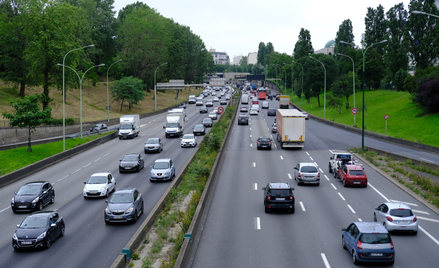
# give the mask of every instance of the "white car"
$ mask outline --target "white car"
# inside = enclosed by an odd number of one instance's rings
[[[99,172],[101,173],[96,173],[92,175],[91,176],[87,182],[84,182],[85,185],[83,189],[83,194],[84,198],[93,197],[104,197],[102,196],[108,197],[110,192],[114,191],[116,186],[116,181],[112,174],[107,172]]]
[[[251,108],[249,114],[252,115],[258,115],[259,111],[255,108]]]
[[[195,135],[193,134],[186,134],[182,137],[181,142],[181,147],[193,147],[197,146],[197,139]]]

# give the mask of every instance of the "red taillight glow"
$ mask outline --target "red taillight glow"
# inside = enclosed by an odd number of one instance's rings
[[[319,174],[318,172],[317,177],[320,178],[320,173]]]
[[[357,247],[358,249],[362,249],[362,243],[359,241],[357,241]]]
[[[298,178],[301,178],[301,173],[298,173]]]
[[[260,145],[260,142],[258,142],[258,145]]]
[[[416,222],[417,221],[417,217],[414,217],[413,222]]]
[[[394,249],[394,245],[393,242],[394,241],[390,242],[391,248],[392,249]]]
[[[389,216],[386,217],[386,218],[389,222],[393,222],[393,219]]]
[[[294,197],[290,196],[290,200],[294,199],[292,198]]]
[[[267,199],[271,199],[271,196],[267,196]]]

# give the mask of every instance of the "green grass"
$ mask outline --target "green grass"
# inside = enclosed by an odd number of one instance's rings
[[[3,105],[9,105],[9,104],[11,100],[16,100],[18,97],[19,99],[19,94],[18,90],[12,87],[0,87],[0,104]]]
[[[439,133],[439,114],[424,114],[423,110],[410,100],[410,94],[406,92],[398,92],[391,90],[376,90],[372,91],[366,90],[365,93],[366,106],[365,119],[365,129],[380,134],[385,134],[385,121],[384,117],[386,114],[390,117],[387,121],[387,135],[397,138],[420,143],[439,147],[439,140],[436,133]],[[354,127],[354,117],[351,111],[353,104],[353,96],[349,96],[350,109],[343,108],[341,115],[336,110],[326,107],[326,119]],[[323,104],[324,94],[321,92],[320,99],[321,107],[318,107],[317,98],[311,98],[309,104],[304,98],[303,103],[303,109],[313,115],[323,118],[324,114]],[[362,91],[356,91],[356,107],[360,110],[356,117],[356,124],[359,129],[362,125]],[[294,95],[293,99],[293,103],[301,107],[302,103],[298,96]],[[288,91],[291,99],[291,90]],[[346,103],[345,98],[342,103]],[[330,91],[326,94],[332,94]]]
[[[63,141],[55,142],[32,146],[32,152],[27,151],[28,146],[8,150],[0,151],[0,159],[2,159],[3,163],[0,168],[0,176],[4,175],[39,161],[63,151]],[[66,150],[70,149],[74,147],[104,136],[114,132],[109,132],[102,134],[96,135],[73,139],[66,139]]]

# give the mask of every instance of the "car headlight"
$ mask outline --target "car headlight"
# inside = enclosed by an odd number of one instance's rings
[[[16,235],[16,233],[13,234],[13,239],[16,240],[18,239]]]
[[[46,232],[44,232],[38,236],[37,239],[37,240],[41,240],[45,238],[46,234]]]
[[[87,191],[87,187],[85,185],[83,191]]]
[[[170,172],[165,172],[164,175],[166,176],[170,174]]]
[[[31,202],[33,203],[37,203],[39,201],[39,197],[37,197]]]
[[[15,202],[15,198],[12,198],[11,203],[14,204]]]
[[[156,176],[154,172],[151,172],[150,175],[152,176]]]
[[[133,212],[134,208],[132,207],[131,207],[125,211],[125,214],[131,214]]]
[[[111,214],[111,212],[108,208],[108,206],[105,210],[106,215],[107,214]]]
[[[102,191],[104,191],[106,187],[105,186],[101,187],[100,191],[101,190]]]

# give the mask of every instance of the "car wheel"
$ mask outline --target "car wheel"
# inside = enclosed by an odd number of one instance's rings
[[[265,213],[269,213],[269,209],[266,205],[265,208]]]
[[[16,213],[17,212],[16,209],[12,208],[13,213]]]
[[[367,186],[367,182],[364,186],[365,189]]]
[[[61,237],[64,236],[65,232],[65,225],[63,224],[62,223],[60,235]]]
[[[137,168],[137,172],[140,172],[140,168],[141,170],[140,166],[140,164]]]
[[[347,186],[346,183],[345,179],[342,180],[343,187],[346,187]]]
[[[321,183],[317,183],[316,186],[319,186],[320,184]]]
[[[37,210],[39,211],[43,210],[43,205],[42,201],[40,201],[37,206]]]
[[[147,152],[145,149],[144,151],[145,155]]]
[[[138,219],[138,215],[136,210],[135,213],[134,217],[133,222],[136,223]]]
[[[55,200],[55,196],[56,195],[52,194],[50,202],[50,204],[54,204]]]
[[[333,173],[333,171],[330,164],[329,165],[328,169],[329,167],[329,173]]]
[[[290,210],[292,215],[293,214],[295,213],[295,206],[293,206]]]
[[[47,236],[46,239],[46,245],[45,246],[47,249],[51,247],[51,241],[50,236]]]
[[[108,197],[109,195],[109,190],[107,188],[105,197]]]
[[[377,222],[376,214],[374,212],[373,218],[374,222]]]
[[[346,249],[346,246],[345,241],[343,235],[342,238],[342,248],[345,249]]]
[[[352,251],[352,260],[354,264],[358,264],[358,259],[357,261],[355,251]]]

